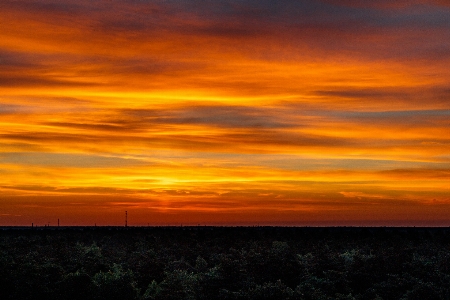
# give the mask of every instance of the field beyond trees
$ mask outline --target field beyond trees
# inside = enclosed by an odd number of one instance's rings
[[[44,227],[36,228],[6,227],[0,228],[0,299],[236,299],[450,299],[450,228],[367,228],[345,227],[317,228],[303,227],[197,227]]]

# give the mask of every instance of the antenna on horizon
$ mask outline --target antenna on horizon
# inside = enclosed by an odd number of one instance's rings
[[[127,211],[125,211],[125,227],[127,227]]]

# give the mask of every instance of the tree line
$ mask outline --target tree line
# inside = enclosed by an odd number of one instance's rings
[[[209,227],[145,228],[129,228],[64,228],[57,230],[44,229],[0,230],[0,294],[2,299],[357,299],[450,299],[450,231],[445,228],[345,228]]]

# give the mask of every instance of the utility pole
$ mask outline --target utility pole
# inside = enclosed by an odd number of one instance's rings
[[[127,227],[127,211],[125,211],[125,227]]]

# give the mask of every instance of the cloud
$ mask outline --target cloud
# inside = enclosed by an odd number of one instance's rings
[[[149,213],[157,222],[164,222],[162,211],[172,215],[172,221],[203,218],[208,214],[227,220],[285,220],[297,222],[303,217],[307,219],[404,218],[406,213],[425,218],[426,214],[442,216],[429,199],[442,203],[448,200],[449,91],[450,32],[448,4],[444,1],[273,1],[269,0],[217,1],[114,1],[66,0],[14,1],[4,0],[0,13],[0,77],[0,172],[3,178],[1,211],[14,215],[20,205],[30,214],[37,204],[42,215],[63,213],[87,222],[89,203],[108,212],[108,220],[128,205],[146,221]]]
[[[98,85],[94,83],[88,82],[69,80],[60,80],[52,78],[47,78],[39,76],[35,76],[31,75],[32,76],[10,76],[0,77],[0,87],[7,88],[30,87],[45,87],[49,88],[54,87],[82,87]]]
[[[161,110],[152,109],[148,110],[144,109],[128,110],[123,111],[124,114],[139,117],[139,121],[146,120],[157,123],[180,124],[190,124],[205,125],[229,128],[286,128],[294,125],[285,120],[280,120],[279,117],[271,113],[269,109],[245,106],[209,105],[188,105],[190,106],[175,108],[169,110],[159,109]]]
[[[3,164],[28,165],[52,167],[65,167],[70,168],[74,167],[79,168],[113,168],[142,165],[143,162],[135,159],[129,158],[126,159],[118,157],[108,157],[90,154],[89,155],[62,153],[53,153],[37,152],[39,153],[29,152],[7,153],[0,153],[0,160]]]
[[[340,192],[344,197],[349,198],[355,198],[360,199],[360,200],[364,198],[375,199],[382,199],[386,197],[384,195],[376,194],[369,194],[361,192]]]
[[[450,169],[438,169],[434,168],[432,169],[418,168],[413,169],[399,169],[380,171],[380,173],[386,176],[405,180],[409,178],[411,180],[416,180],[418,177],[421,180],[439,180],[441,179],[447,181],[450,177]]]
[[[368,111],[322,110],[303,109],[299,106],[288,104],[284,106],[262,107],[222,105],[193,105],[156,106],[150,109],[131,109],[97,108],[80,114],[72,109],[69,105],[63,121],[48,121],[48,116],[53,114],[54,107],[48,112],[30,115],[30,111],[22,112],[29,122],[26,128],[21,126],[13,127],[1,134],[1,138],[11,144],[20,143],[37,146],[56,152],[75,151],[116,153],[123,151],[132,151],[135,155],[147,149],[177,149],[187,151],[203,151],[237,153],[302,153],[317,153],[318,149],[322,149],[321,155],[338,155],[345,157],[356,150],[374,154],[378,160],[390,158],[391,152],[401,155],[396,149],[403,149],[406,157],[413,147],[415,153],[429,160],[438,154],[442,155],[448,139],[443,134],[447,129],[447,110]],[[17,106],[6,106],[11,119],[18,113],[10,111]]]

